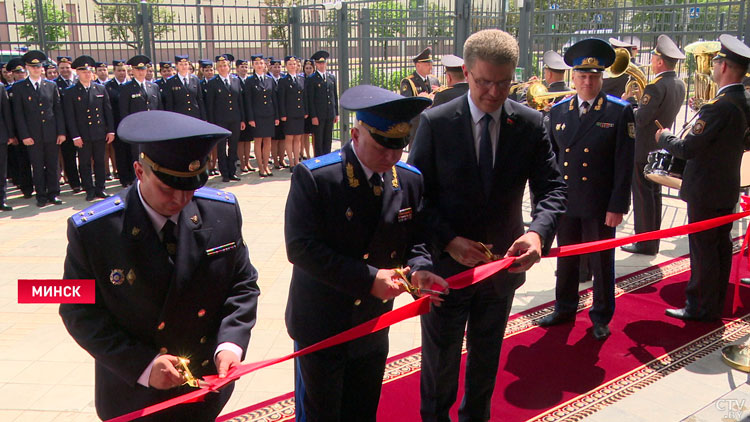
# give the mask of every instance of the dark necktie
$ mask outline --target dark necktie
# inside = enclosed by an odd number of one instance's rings
[[[490,130],[490,125],[493,120],[491,114],[485,114],[481,121],[482,134],[480,139],[479,154],[479,164],[480,174],[485,195],[489,195],[491,185],[493,169],[493,161],[492,146]]]
[[[229,79],[224,79],[225,84],[228,89],[230,88],[230,86]]]
[[[583,101],[581,105],[582,110],[580,114],[581,116],[586,114],[588,112],[589,108],[589,104],[587,101]]]
[[[148,95],[146,90],[145,87],[145,83],[141,83],[143,84],[139,84],[141,89],[141,92],[144,97],[144,99]]]
[[[381,197],[383,190],[383,184],[382,177],[377,173],[373,173],[369,180],[369,181],[372,186],[373,192],[376,197]]]
[[[183,77],[183,83],[185,87],[188,87],[188,80],[186,76],[184,79]]]
[[[175,230],[176,224],[170,220],[168,218],[161,231],[162,235],[162,242],[170,258],[172,265],[176,262],[177,243],[177,239],[175,235]]]
[[[39,86],[39,82],[34,82],[34,87],[35,91],[38,91]]]

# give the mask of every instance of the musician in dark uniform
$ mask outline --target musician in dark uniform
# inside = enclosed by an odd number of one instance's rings
[[[570,90],[565,81],[565,71],[571,69],[564,61],[563,57],[555,51],[550,50],[544,53],[543,58],[544,67],[543,70],[543,74],[544,82],[547,87],[548,92],[562,92]],[[552,104],[553,104],[562,100],[564,96],[556,97],[552,100]]]
[[[431,74],[433,65],[432,60],[432,51],[431,47],[427,47],[419,54],[412,58],[415,66],[415,70],[412,74],[405,78],[400,83],[400,91],[403,96],[411,97],[412,96],[422,96],[431,97],[430,95],[440,84],[437,78]]]
[[[630,78],[628,74],[624,73],[617,77],[609,77],[603,79],[603,84],[602,91],[609,95],[621,98],[625,92],[627,83]],[[631,62],[636,63],[636,58],[639,49],[634,39],[630,42],[617,39],[618,38],[609,38],[610,45],[614,48],[625,48],[629,53],[631,58]],[[635,99],[633,98],[631,104],[635,105]]]
[[[607,42],[594,38],[581,41],[570,47],[565,55],[565,62],[573,68],[572,78],[578,94],[553,106],[546,120],[547,128],[556,150],[558,164],[568,187],[568,208],[560,221],[557,236],[559,246],[605,239],[614,238],[616,229],[628,211],[633,167],[635,124],[631,105],[620,98],[606,95],[602,90],[602,73],[615,60],[615,52]],[[593,274],[594,300],[589,316],[593,324],[592,335],[598,340],[605,340],[610,334],[609,325],[615,309],[615,291],[614,250],[588,254],[588,262]],[[580,255],[557,259],[556,305],[553,313],[539,321],[539,326],[549,326],[574,321],[577,313]]]
[[[64,173],[71,188],[74,193],[79,193],[81,190],[81,178],[78,171],[77,162],[78,148],[73,144],[71,135],[66,130],[66,139],[60,146],[60,153],[62,157],[63,167]],[[57,85],[60,98],[64,90],[76,83],[76,79],[73,73],[72,60],[71,56],[57,56],[59,76],[54,81]]]
[[[161,101],[161,95],[159,87],[154,83],[145,79],[151,62],[150,58],[144,55],[136,55],[126,62],[131,67],[133,78],[128,82],[122,86],[119,99],[119,107],[121,120],[131,114],[142,111],[159,110],[163,108]],[[138,145],[130,144],[130,155],[125,157],[127,165],[131,167],[133,162],[138,159]],[[128,179],[126,184],[132,184],[134,180]]]
[[[287,254],[293,270],[286,312],[287,329],[298,350],[392,310],[394,298],[406,290],[394,269],[406,267],[415,286],[430,288],[434,282],[446,287],[445,281],[431,273],[431,260],[425,246],[421,227],[422,179],[418,169],[398,161],[408,140],[408,121],[430,104],[430,100],[422,98],[405,99],[399,95],[377,87],[362,85],[350,89],[342,95],[342,106],[357,112],[356,123],[351,130],[352,139],[338,151],[306,161],[295,167],[285,212],[285,231]],[[298,417],[311,422],[375,421],[388,347],[388,330],[384,329],[357,340],[297,358],[295,389]]]
[[[279,80],[277,92],[279,115],[285,136],[285,148],[289,159],[290,167],[293,167],[301,162],[300,157],[302,145],[302,139],[305,132],[304,127],[305,119],[308,117],[304,91],[305,87],[305,80],[304,76],[300,75],[299,59],[294,56],[287,56],[285,59],[287,74]]]
[[[14,125],[10,102],[4,85],[0,82],[0,211],[12,211],[12,207],[6,204],[6,187],[7,171],[9,159],[8,149],[9,145],[15,145],[18,143],[16,138]]]
[[[105,191],[105,171],[106,145],[114,141],[115,129],[110,100],[106,89],[103,85],[92,82],[94,77],[95,61],[91,56],[83,55],[75,59],[72,65],[78,75],[78,80],[76,84],[63,90],[63,105],[68,135],[75,146],[79,151],[79,168],[83,186],[86,192],[86,200],[91,201],[97,198],[105,198],[109,196]],[[91,164],[93,159],[95,183],[92,179]]]
[[[276,84],[272,76],[267,75],[265,71],[265,63],[262,55],[255,54],[250,57],[255,73],[246,79],[244,97],[246,120],[252,128],[255,144],[255,154],[258,164],[260,177],[272,176],[268,161],[272,153],[272,138],[279,121],[276,93]]]
[[[205,108],[203,94],[198,77],[188,72],[190,63],[188,55],[176,55],[175,59],[177,74],[169,78],[162,89],[163,96],[165,100],[164,106],[166,111],[172,111],[198,118],[202,120],[206,120]]]
[[[241,180],[236,173],[239,160],[237,153],[239,134],[245,127],[246,113],[242,87],[238,78],[230,73],[231,62],[235,60],[231,54],[223,54],[216,57],[216,69],[218,74],[209,81],[206,92],[206,108],[208,121],[231,131],[231,136],[219,142],[217,148],[219,169],[223,182],[236,181]]]
[[[128,82],[126,62],[118,59],[112,61],[114,77],[105,84],[111,104],[115,131],[121,119],[119,102],[120,95],[123,85]],[[116,135],[112,144],[115,152],[115,157],[119,179],[122,187],[126,187],[135,180],[132,163],[134,159],[132,156],[130,145],[125,143]]]
[[[665,148],[677,157],[686,160],[680,196],[687,203],[688,221],[692,223],[725,215],[732,213],[739,196],[740,167],[743,150],[748,148],[748,123],[750,119],[750,94],[746,92],[741,82],[750,64],[750,48],[735,37],[725,34],[718,37],[722,48],[712,60],[712,78],[718,86],[717,96],[702,106],[688,135],[680,139],[665,129],[656,131],[659,146]],[[723,310],[732,262],[731,222],[722,226],[689,235],[691,277],[685,290],[686,302],[684,309],[666,309],[666,315],[685,320],[713,321],[720,318]]]
[[[310,57],[315,62],[316,71],[308,77],[305,83],[305,93],[307,97],[308,111],[313,126],[314,144],[314,153],[316,157],[327,154],[331,151],[333,125],[337,123],[339,118],[339,111],[336,78],[332,73],[326,71],[327,61],[329,53],[325,51],[318,51]]]
[[[26,146],[19,140],[17,130],[13,135],[16,139],[16,143],[8,146],[8,175],[23,194],[23,198],[27,199],[32,197],[34,189],[30,159]],[[14,81],[5,87],[8,97],[11,110],[11,117],[15,123],[15,117],[13,114],[13,87],[18,81],[22,81],[26,76],[26,72],[23,60],[19,57],[15,57],[6,64],[6,69]]]
[[[470,90],[463,72],[463,66],[464,62],[462,58],[454,55],[444,55],[441,60],[445,68],[446,85],[438,88],[435,92],[432,108],[447,102],[453,99],[461,96]]]
[[[632,184],[634,225],[636,234],[660,229],[662,212],[661,185],[645,178],[644,169],[648,161],[648,154],[658,149],[654,135],[658,128],[655,122],[658,121],[664,127],[671,128],[679,111],[684,102],[686,90],[685,85],[675,72],[678,61],[686,57],[666,34],[658,37],[656,46],[651,56],[651,69],[656,78],[646,86],[635,113],[636,127],[635,160]],[[657,255],[659,248],[659,239],[622,246],[621,249],[627,252],[650,255]]]
[[[15,126],[19,140],[26,146],[31,164],[33,181],[36,192],[37,206],[42,207],[48,204],[61,205],[62,201],[58,198],[60,192],[58,163],[59,147],[65,140],[65,123],[58,90],[56,84],[42,77],[42,63],[48,58],[41,51],[36,50],[25,53],[22,58],[29,73],[28,78],[13,85],[12,92],[12,107]]]
[[[197,378],[216,373],[221,377],[244,358],[255,321],[258,295],[257,274],[249,259],[247,247],[242,237],[240,209],[235,197],[230,193],[202,187],[208,179],[206,162],[208,153],[218,140],[229,135],[228,131],[203,121],[172,112],[156,111],[129,115],[121,123],[117,132],[122,140],[141,144],[141,157],[134,165],[139,182],[120,193],[73,215],[68,221],[68,244],[64,270],[65,279],[95,279],[97,293],[96,304],[62,304],[59,312],[69,333],[95,360],[95,404],[99,418],[109,419],[192,391],[179,368],[178,357],[189,358],[189,371]],[[139,420],[146,421],[214,421],[234,389],[231,384],[215,393],[208,394],[202,402],[180,405]]]

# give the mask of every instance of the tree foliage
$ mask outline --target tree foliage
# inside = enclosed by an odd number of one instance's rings
[[[113,39],[124,43],[129,47],[140,51],[144,43],[142,26],[137,23],[137,16],[140,11],[140,0],[108,0],[107,3],[115,3],[119,5],[97,5],[97,18],[108,25],[107,30]],[[145,0],[150,4],[151,15],[153,24],[151,28],[153,39],[160,38],[173,30],[171,26],[175,18],[175,13],[158,6],[160,0]]]
[[[55,50],[62,44],[58,42],[67,37],[68,32],[64,25],[71,19],[70,14],[59,8],[55,5],[53,0],[42,0],[42,17],[44,24],[44,38],[47,50]],[[39,39],[39,19],[37,1],[33,0],[24,0],[19,14],[29,23],[19,27],[18,32],[19,37],[26,41],[27,45],[35,44],[41,47],[41,43]]]
[[[270,25],[268,34],[268,38],[274,40],[284,48],[285,55],[289,54],[290,39],[289,30],[289,22],[290,12],[288,7],[292,5],[286,0],[264,0],[265,5],[270,7],[266,10],[265,19],[266,24]],[[267,44],[271,47],[271,41]]]

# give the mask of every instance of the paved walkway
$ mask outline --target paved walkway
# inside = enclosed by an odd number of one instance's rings
[[[60,195],[65,205],[37,208],[33,200],[22,200],[18,191],[12,191],[8,203],[16,209],[0,214],[0,356],[0,421],[95,421],[93,382],[93,359],[72,340],[62,325],[55,305],[17,304],[17,279],[61,278],[66,245],[66,218],[89,205],[82,194],[73,195],[68,189]],[[283,215],[290,178],[290,172],[275,170],[274,176],[261,181],[256,173],[243,175],[241,182],[223,183],[213,177],[208,186],[229,190],[238,196],[244,217],[243,235],[249,247],[251,260],[259,272],[260,295],[257,324],[253,331],[246,363],[284,355],[292,352],[292,343],[287,334],[283,318],[292,267],[286,257],[283,235]],[[293,390],[293,370],[290,361],[254,373],[239,380],[234,395],[224,410],[224,414]],[[662,403],[650,412],[650,420],[674,420],[675,408],[684,418],[737,386],[725,374],[730,372],[714,358],[714,373],[724,374],[717,382],[718,386],[702,395],[703,388],[696,386],[690,402],[695,409],[682,401]],[[529,272],[527,283],[517,292],[513,308],[513,313],[553,300],[555,260],[545,259]],[[618,250],[616,254],[618,276],[688,253],[685,237],[663,241],[661,253],[657,257],[634,256]],[[418,347],[420,342],[418,319],[401,322],[391,329],[391,356]],[[663,227],[686,224],[684,202],[668,197],[665,201]],[[617,236],[633,234],[632,215],[628,215]],[[606,420],[631,420],[627,409],[624,414]],[[407,303],[410,299],[404,294],[396,302],[396,307]],[[110,182],[109,193],[117,192],[116,182]],[[666,378],[679,381],[679,371]],[[670,416],[663,419],[657,416],[666,409],[672,409],[664,414]]]

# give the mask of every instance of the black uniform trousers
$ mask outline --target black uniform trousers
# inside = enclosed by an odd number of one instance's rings
[[[732,246],[731,233],[732,223],[689,235],[691,277],[685,290],[686,296],[686,308],[689,313],[706,317],[711,319],[720,317],[722,313],[732,265]],[[689,224],[696,222],[727,215],[732,213],[733,209],[715,209],[700,207],[688,203],[687,208]]]
[[[87,193],[104,192],[105,179],[106,175],[105,172],[106,142],[103,138],[98,140],[83,140],[83,146],[79,150],[79,163],[80,175],[83,187]],[[92,180],[91,162],[93,158],[94,165],[94,174],[95,186]],[[132,170],[132,162],[130,166]]]
[[[60,145],[60,150],[63,162],[63,168],[69,184],[71,188],[81,188],[81,179],[76,161],[76,156],[78,152],[78,148],[73,143],[72,139],[68,139]]]
[[[632,182],[633,203],[635,232],[637,234],[656,230],[660,230],[662,214],[662,204],[661,185],[645,178],[643,170],[647,163],[642,163],[636,162]],[[638,242],[637,246],[640,251],[649,254],[656,254],[659,249],[659,239],[647,241]]]
[[[121,185],[125,187],[131,184],[135,181],[135,175],[133,166],[133,162],[137,160],[138,155],[133,153],[133,147],[129,144],[123,141],[116,136],[113,143],[115,151],[115,157],[117,165],[118,173]]]
[[[614,291],[615,273],[614,269],[615,255],[614,248],[604,251],[587,254],[589,267],[593,274],[593,305],[589,313],[590,318],[593,323],[607,324],[611,321],[615,308],[615,296]],[[605,239],[615,238],[615,228],[606,226],[603,218],[576,218],[565,215],[560,218],[558,227],[557,240],[560,246]],[[557,259],[557,274],[555,311],[564,315],[573,315],[577,310],[579,299],[578,289],[579,283],[579,263],[581,256],[577,255]]]
[[[236,164],[239,160],[237,150],[238,152],[238,144],[241,131],[241,122],[217,122],[216,124],[232,132],[231,133],[230,137],[217,143],[217,164],[222,177],[230,177],[235,175],[237,168]]]
[[[7,142],[0,142],[0,205],[4,204],[6,200],[6,181],[7,177],[8,155],[8,147]]]
[[[327,154],[331,152],[332,137],[334,117],[328,118],[324,118],[318,117],[319,125],[313,126],[314,142],[314,153],[316,157]]]
[[[351,343],[347,343],[308,354],[295,359],[295,400],[298,418],[304,417],[305,422],[346,422],[351,421],[374,422],[383,382],[383,373],[388,353],[388,339],[384,336],[384,341],[366,352],[356,351],[356,356],[351,356]],[[295,352],[311,345],[295,342]]]
[[[16,145],[8,147],[8,163],[9,161],[8,169],[9,177],[13,179],[14,184],[21,190],[24,195],[31,195],[34,189],[32,177],[31,166],[29,157],[27,147],[20,142]]]
[[[503,337],[513,300],[513,293],[500,297],[492,283],[480,283],[458,290],[452,290],[440,307],[432,307],[430,312],[422,316],[422,348],[434,358],[422,361],[420,414],[423,422],[450,422],[449,411],[457,397],[463,335],[466,330],[468,355],[466,360],[465,393],[458,412],[460,422],[487,421],[490,416],[490,406],[495,377],[476,376],[483,373],[497,373]],[[474,352],[481,349],[481,354]]]
[[[59,195],[60,191],[59,180],[59,170],[58,161],[59,147],[55,141],[47,142],[39,140],[35,140],[35,144],[27,146],[32,169],[32,178],[38,201],[50,199]]]

